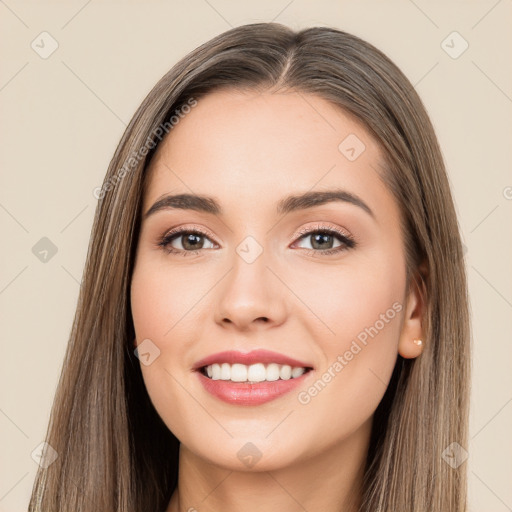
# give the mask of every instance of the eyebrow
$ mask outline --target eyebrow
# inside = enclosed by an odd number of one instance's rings
[[[354,205],[362,209],[372,217],[376,217],[368,205],[358,196],[342,189],[333,189],[324,191],[311,191],[296,195],[289,196],[279,201],[276,210],[278,215],[282,215],[296,211],[307,209],[333,202],[342,202]],[[157,212],[170,209],[176,209],[193,210],[207,213],[215,215],[222,215],[222,209],[218,201],[212,197],[202,195],[190,194],[179,194],[175,195],[166,195],[156,201],[144,215],[144,220]]]

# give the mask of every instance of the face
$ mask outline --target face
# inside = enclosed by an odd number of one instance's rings
[[[406,287],[406,273],[399,207],[381,179],[383,159],[378,145],[360,123],[319,97],[295,92],[270,93],[219,91],[202,98],[161,143],[149,169],[148,184],[143,201],[143,216],[131,286],[131,306],[144,383],[159,416],[187,449],[203,460],[231,469],[249,468],[246,455],[252,456],[258,470],[269,470],[303,461],[352,443],[355,437],[368,434],[372,416],[387,387],[402,341],[411,334],[409,313],[416,303]],[[205,201],[167,198],[183,194],[208,197]]]

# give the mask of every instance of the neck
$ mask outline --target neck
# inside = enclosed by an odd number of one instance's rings
[[[235,512],[241,510],[252,512],[263,510],[286,512],[301,510],[322,510],[322,512],[357,512],[360,505],[365,462],[370,438],[372,417],[360,429],[336,445],[323,447],[322,451],[310,457],[302,456],[294,465],[266,471],[234,471],[214,465],[194,454],[184,446],[180,447],[178,484],[166,512],[212,512],[220,510],[224,512]]]

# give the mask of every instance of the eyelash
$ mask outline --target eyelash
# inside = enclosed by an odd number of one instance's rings
[[[350,249],[355,248],[357,244],[355,240],[337,229],[329,226],[318,225],[313,228],[306,228],[300,231],[296,236],[298,241],[311,235],[318,234],[335,235],[343,244],[334,248],[321,250],[309,249],[303,249],[307,254],[315,256],[322,255],[326,256],[338,253]],[[184,256],[197,255],[202,249],[186,251],[170,247],[169,245],[178,235],[182,236],[186,234],[193,234],[210,238],[210,234],[200,229],[188,229],[178,228],[165,234],[159,241],[157,245],[170,254],[181,254]]]

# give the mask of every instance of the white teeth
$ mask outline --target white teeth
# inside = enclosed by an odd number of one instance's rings
[[[216,363],[212,365],[211,366],[212,376],[212,380],[219,380],[221,375],[221,372],[220,365]]]
[[[269,381],[275,381],[279,379],[280,374],[280,370],[279,365],[275,363],[272,363],[267,366],[266,371],[266,380]]]
[[[225,363],[220,364],[216,363],[206,367],[206,375],[213,380],[229,380],[235,382],[247,382],[254,383],[266,381],[288,380],[291,378],[297,378],[304,374],[306,369],[302,367],[292,367],[289,365],[280,365],[276,363],[271,363],[265,366],[263,363],[257,363],[249,366],[237,363],[233,364]]]
[[[247,381],[247,377],[248,371],[247,366],[240,364],[234,364],[230,366],[231,372],[231,376],[230,380],[236,382],[243,382]],[[226,366],[229,368],[229,364],[225,363],[224,362],[223,367]]]
[[[282,365],[280,371],[280,378],[283,380],[287,380],[291,378],[292,369],[291,366],[287,365]]]
[[[265,367],[262,363],[254,364],[249,366],[247,374],[247,380],[254,382],[261,382],[266,380],[267,373]]]
[[[296,378],[301,376],[304,373],[305,369],[301,367],[294,367],[291,372],[291,374],[292,378]]]
[[[220,368],[220,380],[230,380],[231,371],[230,370],[230,365],[226,363],[223,363]]]

